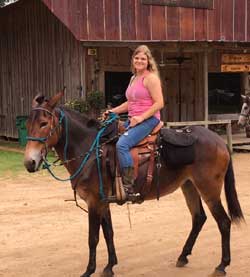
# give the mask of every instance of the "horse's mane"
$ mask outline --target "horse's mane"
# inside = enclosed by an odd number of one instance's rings
[[[63,110],[67,116],[71,120],[80,128],[92,128],[97,129],[100,125],[101,124],[97,120],[93,118],[89,118],[89,117],[87,114],[81,113],[77,111],[63,105],[62,105],[58,107],[58,109]]]

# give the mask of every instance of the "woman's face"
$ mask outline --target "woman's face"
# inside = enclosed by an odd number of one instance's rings
[[[147,55],[142,52],[140,52],[136,54],[133,59],[133,65],[135,69],[136,72],[142,72],[146,70],[147,70],[148,64],[148,59]]]

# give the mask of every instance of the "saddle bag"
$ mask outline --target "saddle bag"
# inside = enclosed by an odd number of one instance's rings
[[[175,129],[171,129],[163,128],[161,131],[161,142],[160,151],[162,159],[164,160],[167,166],[174,166],[176,167],[188,165],[193,163],[195,158],[195,142],[197,138],[192,132],[192,128]]]

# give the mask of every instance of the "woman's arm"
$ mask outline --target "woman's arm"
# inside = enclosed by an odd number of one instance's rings
[[[164,106],[164,102],[163,97],[161,84],[160,80],[158,76],[152,73],[147,75],[144,79],[144,85],[148,90],[153,100],[153,105],[146,111],[143,114],[139,116],[135,116],[132,118],[130,126],[132,127],[138,124],[154,115],[157,111],[161,110]]]
[[[124,113],[128,111],[128,105],[127,101],[118,106],[109,110],[111,112],[118,113],[116,114]]]

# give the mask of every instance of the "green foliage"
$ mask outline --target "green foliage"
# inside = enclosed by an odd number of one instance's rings
[[[71,100],[65,103],[65,106],[67,106],[82,113],[85,113],[93,117],[97,117],[100,113],[104,106],[105,101],[104,100],[104,94],[98,91],[93,91],[89,93],[88,92],[86,99],[86,100],[79,98]]]
[[[18,1],[16,0],[0,0],[0,8],[5,6],[5,5]]]
[[[79,112],[83,113],[87,113],[88,111],[88,105],[86,101],[80,98],[76,98],[78,99],[73,99],[65,103],[65,107],[66,106]]]
[[[5,4],[5,0],[0,0],[0,7],[3,7]]]

